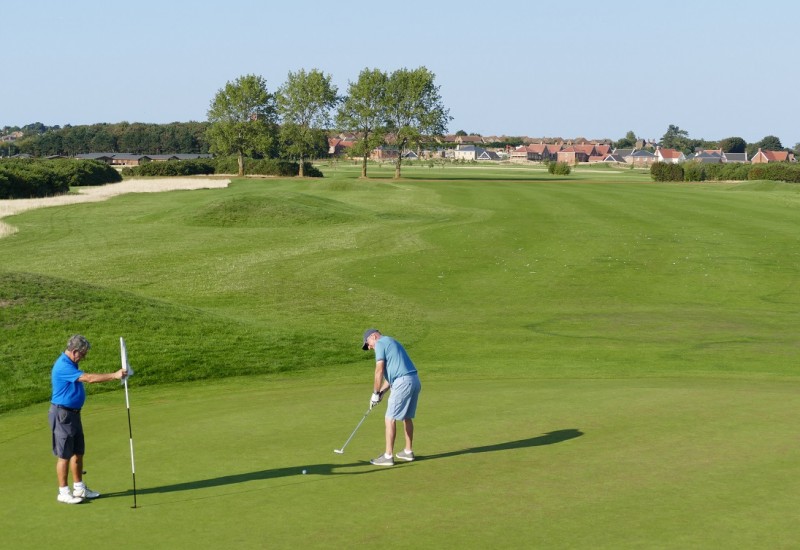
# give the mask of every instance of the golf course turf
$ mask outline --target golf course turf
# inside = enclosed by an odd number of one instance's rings
[[[392,167],[370,167],[370,180],[358,179],[359,165],[321,164],[324,179],[236,179],[225,189],[123,195],[104,202],[39,209],[3,219],[19,231],[0,240],[0,351],[0,461],[6,474],[0,499],[4,548],[43,548],[74,539],[87,547],[182,548],[793,548],[800,537],[797,516],[800,379],[797,373],[800,186],[771,182],[655,184],[635,170],[578,169],[566,177],[553,177],[541,168],[403,166],[403,180],[391,180]],[[80,506],[59,505],[47,423],[50,366],[75,331],[88,336],[93,348],[81,366],[89,373],[119,368],[119,336],[124,336],[135,375],[129,383],[135,455],[138,509],[134,509],[124,392],[118,383],[89,385],[83,420],[87,435],[86,482],[103,497]],[[383,448],[383,404],[371,413],[341,456],[336,454],[368,407],[374,356],[360,350],[361,333],[372,325],[403,342],[419,369],[423,387],[416,423],[415,461],[381,469],[367,463]]]

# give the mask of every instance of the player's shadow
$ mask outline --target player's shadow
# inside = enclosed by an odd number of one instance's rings
[[[461,455],[520,449],[532,447],[550,445],[559,443],[582,436],[584,433],[577,429],[565,429],[546,433],[540,436],[508,442],[477,447],[468,448],[429,455],[421,455],[416,457],[417,460],[426,460],[446,458]]]
[[[177,492],[239,484],[260,480],[295,477],[302,475],[302,467],[294,466],[231,475],[159,486],[137,489],[137,495]],[[556,444],[582,436],[583,432],[577,429],[565,429],[551,432],[535,437],[490,445],[474,447],[434,454],[417,456],[417,460],[442,459],[462,455],[520,449]],[[307,465],[308,472],[315,475],[355,475],[377,473],[377,468],[361,469],[367,463],[358,461],[344,464],[334,464],[328,463]],[[112,493],[107,493],[103,497],[117,497],[132,496],[133,490]],[[355,471],[341,471],[353,467],[360,467]]]

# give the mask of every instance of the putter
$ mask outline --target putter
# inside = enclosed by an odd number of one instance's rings
[[[124,386],[125,392],[128,422],[131,460],[132,477],[133,485],[133,497],[134,503],[132,508],[137,509],[135,471],[134,452],[132,433],[128,387],[127,380],[129,376],[133,375],[133,371],[128,362],[126,346],[123,338],[120,336],[120,349],[122,369],[125,371],[125,375],[122,381]]]
[[[373,408],[369,408],[366,412],[361,419],[353,431],[350,436],[341,448],[342,449],[334,449],[334,453],[339,454],[344,454],[344,450],[345,448],[358,430],[372,409]]]

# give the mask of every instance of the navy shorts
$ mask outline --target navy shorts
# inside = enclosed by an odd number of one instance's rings
[[[85,444],[80,412],[66,409],[55,405],[51,405],[48,416],[52,433],[52,446],[53,454],[62,459],[69,459],[74,455],[81,455],[85,454]]]

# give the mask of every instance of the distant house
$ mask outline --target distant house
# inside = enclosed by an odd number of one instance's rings
[[[632,148],[623,148],[619,149],[615,148],[611,153],[613,155],[620,158],[624,159],[624,162],[630,162],[629,157],[638,149]]]
[[[748,163],[749,161],[748,157],[746,152],[742,153],[722,153],[723,162],[730,163]]]
[[[405,152],[402,156],[403,159],[410,160],[419,160],[419,156],[415,151],[411,150],[410,150]]]
[[[329,146],[328,155],[337,157],[346,155],[356,142],[353,140],[349,140],[341,138],[329,138],[328,142]]]
[[[546,161],[555,160],[557,152],[560,147],[548,144],[540,143],[538,144],[527,144],[525,147],[529,154],[527,159],[535,161]]]
[[[477,157],[485,151],[485,149],[478,147],[474,145],[458,145],[453,152],[453,156],[454,160],[463,160],[468,161],[477,160]]]
[[[156,155],[147,155],[151,160],[155,162],[164,162],[172,160],[180,160],[176,155],[166,154],[158,154]]]
[[[751,160],[753,164],[763,163],[784,162],[794,162],[794,157],[789,151],[776,151],[762,150],[760,147]]]
[[[372,150],[370,156],[371,160],[379,161],[394,160],[399,158],[400,154],[398,149],[393,146],[383,145]]]
[[[592,146],[587,150],[585,146],[569,146],[557,152],[557,161],[574,165],[581,162],[588,162],[589,158],[589,152],[593,152],[594,148]]]
[[[605,156],[607,157],[604,157],[602,162],[613,163],[626,163],[626,161],[624,157],[617,154],[610,154]]]
[[[484,142],[482,136],[472,135],[467,135],[463,136],[456,136],[455,142],[459,144],[481,144]]]
[[[636,150],[627,157],[626,158],[627,161],[635,166],[648,166],[656,161],[656,156],[652,153],[646,150]]]
[[[721,152],[717,150],[702,150],[692,154],[688,155],[686,158],[687,161],[690,161],[702,163],[723,163],[723,158]]]
[[[494,151],[484,150],[478,155],[477,160],[480,161],[496,161],[500,160],[500,156]]]
[[[541,142],[537,143],[531,143],[526,145],[522,145],[508,151],[508,159],[514,162],[534,161],[532,162],[553,161],[557,159],[557,152],[561,149],[561,145],[547,144]]]
[[[656,161],[660,162],[676,164],[685,161],[686,157],[684,153],[680,151],[674,149],[662,148],[659,146],[657,146],[655,152]]]
[[[0,136],[0,142],[12,142],[23,137],[24,133],[20,131],[15,131],[6,135]]]

